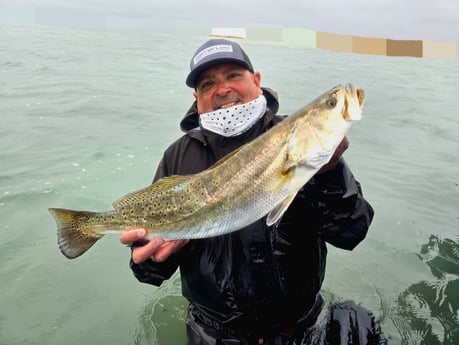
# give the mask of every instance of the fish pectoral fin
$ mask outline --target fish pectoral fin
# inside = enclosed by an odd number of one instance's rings
[[[295,193],[290,195],[286,198],[278,205],[272,210],[269,213],[266,220],[266,225],[271,226],[280,220],[283,215],[286,211],[294,199],[297,193]]]
[[[151,185],[147,187],[131,193],[127,194],[121,198],[115,201],[112,205],[114,209],[119,209],[126,205],[129,205],[135,202],[139,202],[150,199],[152,194],[156,194],[166,190],[179,191],[186,187],[192,176],[193,175],[177,175],[175,176],[165,177],[157,181]]]
[[[285,166],[283,170],[280,174],[279,179],[277,183],[274,187],[272,193],[272,194],[276,194],[291,178],[295,171],[296,165],[297,164],[293,165]]]

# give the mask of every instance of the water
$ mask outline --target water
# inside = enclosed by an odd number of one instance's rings
[[[184,344],[185,303],[180,294],[178,275],[159,288],[137,283],[128,266],[129,249],[120,245],[117,236],[107,236],[81,258],[70,262],[58,251],[54,223],[47,207],[105,210],[120,196],[149,184],[164,149],[179,136],[178,122],[192,101],[192,91],[183,85],[190,55],[206,37],[202,34],[185,31],[162,33],[158,31],[92,31],[26,26],[2,25],[0,29],[0,263],[0,344]],[[284,46],[276,43],[246,41],[243,45],[262,74],[262,84],[279,92],[282,113],[290,113],[338,83],[351,82],[365,89],[367,97],[363,119],[350,130],[351,147],[344,155],[363,186],[365,195],[375,208],[376,215],[367,239],[352,252],[331,248],[323,293],[328,301],[351,299],[372,310],[381,319],[383,330],[393,344],[459,344],[459,121],[457,110],[459,87],[459,60],[400,58],[346,54]]]

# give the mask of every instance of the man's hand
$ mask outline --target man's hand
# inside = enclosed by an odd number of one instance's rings
[[[176,252],[189,242],[189,240],[175,240],[167,241],[158,237],[153,238],[149,241],[145,239],[147,234],[147,230],[143,228],[137,228],[139,229],[134,229],[123,232],[120,236],[120,241],[122,244],[134,247],[132,251],[132,259],[134,263],[138,264],[143,262],[150,258],[157,262],[164,262],[172,254]]]
[[[344,152],[346,151],[349,146],[349,141],[346,135],[336,149],[332,157],[329,162],[322,167],[318,172],[318,173],[322,173],[331,170],[335,168]]]

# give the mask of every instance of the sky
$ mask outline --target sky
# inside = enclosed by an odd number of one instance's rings
[[[0,23],[34,24],[57,25],[76,27],[176,27],[180,28],[195,27],[299,27],[319,31],[368,37],[441,41],[459,41],[459,0],[320,0],[316,1],[294,0],[165,0],[0,0]]]

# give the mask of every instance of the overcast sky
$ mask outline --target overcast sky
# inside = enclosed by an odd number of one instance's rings
[[[43,13],[47,11],[52,16],[61,17],[66,15],[83,17],[104,18],[116,16],[144,27],[174,26],[183,27],[191,26],[208,27],[301,27],[319,31],[374,37],[402,39],[418,39],[442,41],[454,40],[459,41],[459,0],[320,0],[316,1],[298,0],[187,0],[0,0],[0,23],[11,22],[23,23],[33,17],[38,9]],[[55,18],[62,21],[66,18]],[[97,20],[91,22],[97,25]]]

